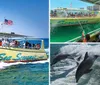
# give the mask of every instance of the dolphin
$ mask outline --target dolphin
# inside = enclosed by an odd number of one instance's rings
[[[82,56],[79,56],[77,59],[77,61],[80,61]]]
[[[76,78],[76,82],[78,82],[78,81],[82,76],[83,75],[92,71],[92,69],[91,68],[94,62],[99,56],[98,55],[94,55],[90,56],[89,57],[88,52],[86,52],[84,59],[80,64],[78,67],[76,71],[75,78]]]
[[[74,57],[76,54],[75,52],[74,54],[70,55],[72,54],[60,54],[56,55],[56,56],[53,60],[51,64],[51,66],[62,60],[66,59],[67,58],[75,60]],[[77,62],[76,61],[76,63],[77,63]]]
[[[70,56],[67,54],[60,54],[56,56],[53,60],[51,64],[51,66],[55,64],[59,61],[63,60],[67,58],[67,56]]]

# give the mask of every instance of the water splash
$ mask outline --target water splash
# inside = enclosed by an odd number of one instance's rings
[[[5,69],[5,68],[13,65],[24,64],[30,64],[28,63],[34,64],[41,63],[45,63],[49,62],[49,59],[40,61],[32,62],[26,62],[22,63],[24,62],[20,62],[10,63],[0,62],[0,69]],[[49,54],[49,48],[45,49],[45,50],[48,56]]]
[[[9,66],[20,64],[25,64],[27,63],[20,62],[12,63],[8,63],[0,62],[0,69],[4,69]]]
[[[4,69],[10,66],[21,64],[36,64],[41,63],[41,64],[49,62],[49,58],[48,60],[39,61],[33,62],[23,62],[25,63],[21,62],[11,63],[0,62],[0,69]]]

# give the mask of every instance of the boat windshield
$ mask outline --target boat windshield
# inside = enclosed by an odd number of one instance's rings
[[[1,40],[0,38],[0,46],[3,47],[9,47],[18,48],[31,49],[40,49],[41,47],[41,40],[34,40],[26,39],[28,40],[24,39],[16,39],[12,38],[14,39],[9,38],[11,39],[6,38],[2,38]]]
[[[40,49],[41,47],[41,43],[42,45],[41,40],[42,39],[38,39],[26,36],[22,35],[14,34],[15,33],[11,34],[5,33],[0,33],[0,47],[9,47],[18,48],[31,49]]]

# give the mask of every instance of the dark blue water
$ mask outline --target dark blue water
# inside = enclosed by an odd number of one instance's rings
[[[44,41],[45,47],[44,45],[45,49],[49,47],[49,39],[47,38],[40,38],[40,40],[44,40]]]
[[[33,44],[37,44],[37,43],[41,45],[41,40],[44,40],[44,46],[46,50],[49,46],[49,39],[47,38],[38,38],[35,40],[26,40],[30,43]],[[23,41],[19,41],[22,43]],[[25,42],[26,41],[24,41],[24,42]]]

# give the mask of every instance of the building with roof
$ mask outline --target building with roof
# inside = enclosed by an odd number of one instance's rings
[[[80,1],[88,2],[94,4],[100,5],[100,0],[82,0]]]
[[[87,10],[94,11],[100,11],[100,5],[96,5],[92,6],[87,6]]]

